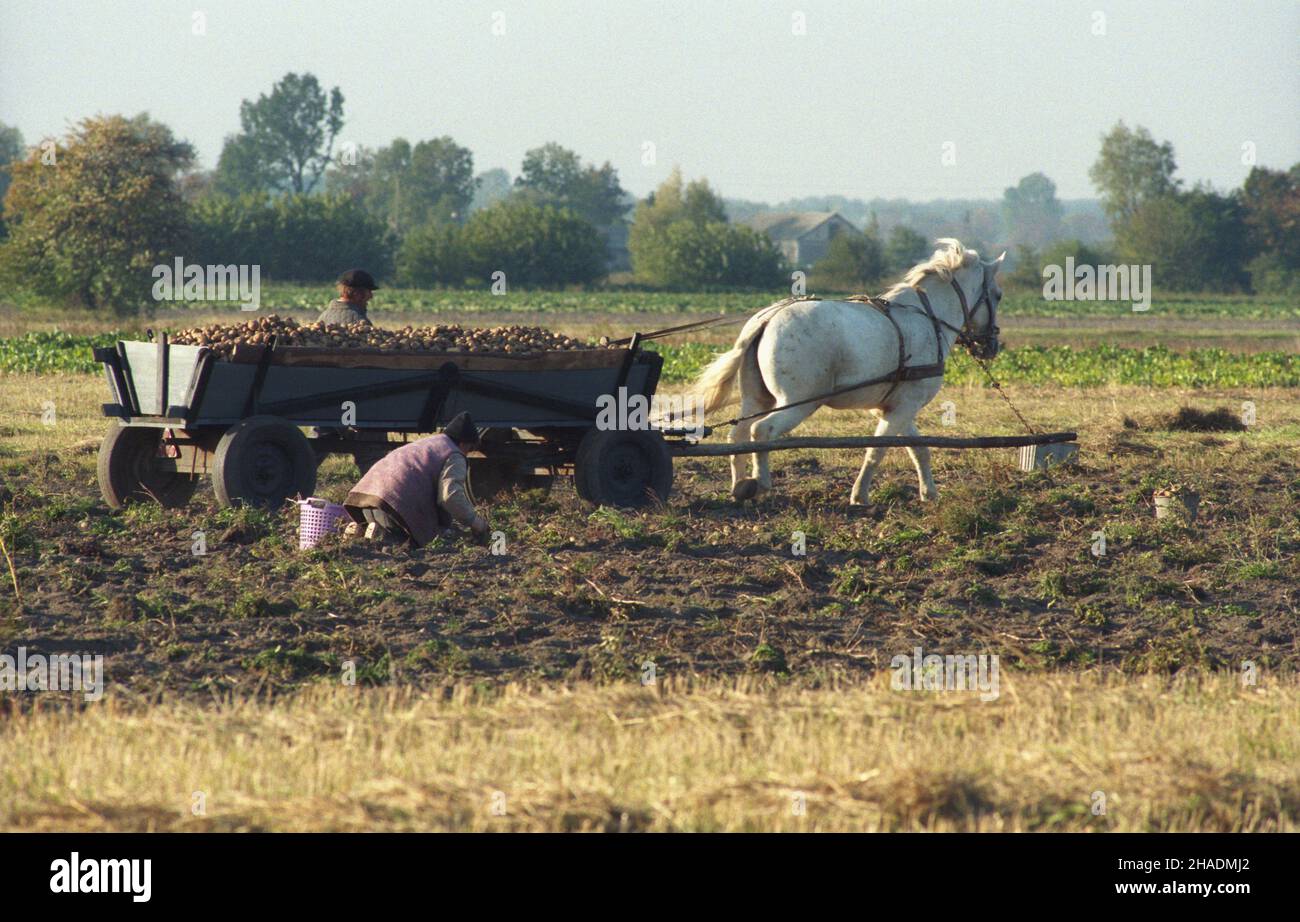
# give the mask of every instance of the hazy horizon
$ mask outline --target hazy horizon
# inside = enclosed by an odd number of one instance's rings
[[[239,101],[265,93],[287,72],[310,72],[345,95],[345,124],[339,140],[371,147],[450,134],[474,153],[476,173],[499,166],[515,177],[525,150],[554,140],[593,162],[611,161],[627,191],[642,197],[679,165],[688,177],[704,176],[725,197],[769,203],[823,195],[913,200],[996,198],[1028,172],[1043,171],[1056,182],[1060,199],[1094,198],[1087,174],[1104,132],[1121,119],[1173,144],[1182,180],[1233,188],[1249,173],[1242,145],[1254,144],[1258,164],[1282,169],[1300,160],[1300,2],[1107,4],[1101,36],[1092,3],[1021,4],[718,3],[704,9],[681,3],[548,3],[540,9],[502,0],[451,5],[363,4],[325,0],[307,9],[242,1],[42,4],[13,0],[0,13],[7,53],[0,60],[0,121],[17,126],[30,144],[94,113],[148,113],[194,144],[204,167],[214,167],[225,136],[237,132]],[[206,15],[206,35],[192,33],[196,6]],[[795,11],[805,14],[806,34],[794,34]],[[643,163],[644,143],[655,144],[655,162]]]

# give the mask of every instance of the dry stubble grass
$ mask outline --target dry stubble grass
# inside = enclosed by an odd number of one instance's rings
[[[982,704],[975,695],[892,692],[887,679],[835,689],[794,689],[763,682],[648,688],[632,685],[526,688],[511,686],[488,700],[464,685],[444,694],[320,686],[273,704],[251,700],[211,707],[165,702],[140,712],[107,702],[84,710],[11,714],[0,730],[0,826],[6,829],[145,830],[1130,830],[1295,830],[1300,823],[1300,691],[1292,680],[1246,688],[1230,675],[1106,680],[1090,675],[1004,676],[999,701]],[[205,815],[191,813],[196,790],[205,794]],[[1104,816],[1092,812],[1098,790],[1107,796]],[[801,795],[807,813],[793,809]]]
[[[1054,386],[1009,385],[1004,389],[1030,421],[1041,430],[1079,430],[1085,452],[1089,447],[1089,435],[1099,429],[1116,429],[1124,417],[1169,413],[1185,403],[1205,409],[1222,406],[1236,413],[1246,398],[1257,404],[1258,422],[1250,437],[1264,445],[1277,439],[1293,439],[1300,420],[1300,390],[1283,388],[1187,389],[1120,386],[1069,388]],[[0,445],[5,453],[14,456],[43,451],[66,451],[69,446],[90,438],[101,438],[108,425],[99,408],[108,397],[102,375],[55,374],[47,375],[0,375]],[[952,436],[1016,433],[1022,431],[1014,416],[993,390],[969,386],[947,386],[918,417],[918,425],[925,434]],[[797,429],[794,435],[830,435],[871,434],[877,421],[865,411],[836,412],[821,410]],[[1009,452],[938,452],[939,457],[966,463],[984,458],[1007,458],[1015,453]],[[955,425],[950,429],[942,426],[943,403],[954,403]],[[56,426],[42,424],[43,407],[48,400],[56,408]],[[793,451],[774,458],[775,467],[806,453]],[[815,457],[842,459],[852,453],[808,452]],[[724,417],[734,412],[736,404],[714,415]],[[906,466],[906,456],[900,451],[891,455]],[[663,394],[679,393],[682,388],[664,387]],[[727,430],[719,430],[713,438],[725,441]],[[725,462],[718,461],[718,470],[725,470]]]

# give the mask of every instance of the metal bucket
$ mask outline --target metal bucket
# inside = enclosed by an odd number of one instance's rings
[[[1153,497],[1156,519],[1173,519],[1189,524],[1196,521],[1200,497],[1198,493],[1190,491],[1186,491],[1176,494],[1157,494]]]

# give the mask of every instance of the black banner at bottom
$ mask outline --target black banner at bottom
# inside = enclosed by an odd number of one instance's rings
[[[698,907],[716,901],[734,910],[752,906],[770,910],[776,903],[843,905],[846,898],[865,908],[910,897],[948,909],[1000,897],[1049,897],[1071,906],[1128,903],[1185,907],[1190,901],[1225,910],[1257,896],[1276,897],[1294,892],[1293,856],[1297,839],[1283,835],[1162,834],[1034,835],[1030,834],[712,835],[579,836],[548,835],[312,834],[10,834],[0,838],[6,906],[12,910],[36,903],[132,908],[194,906],[213,909],[291,905],[296,909],[376,908],[376,901],[460,898],[498,910],[513,903],[533,911],[566,893],[565,900],[596,898],[606,907],[671,907],[674,895]]]

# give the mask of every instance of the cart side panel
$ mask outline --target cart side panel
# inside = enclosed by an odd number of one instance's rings
[[[241,419],[246,401],[256,373],[256,366],[218,361],[213,364],[205,387],[200,395],[196,415],[196,422],[200,424],[233,424]]]
[[[415,431],[424,410],[429,388],[429,370],[270,365],[253,412],[279,414],[302,426],[338,426],[342,420],[344,399],[356,404],[355,425],[359,428]],[[454,386],[434,420],[439,426],[461,411],[469,411],[481,427],[521,428],[551,426],[589,426],[592,419],[496,394],[475,393],[470,381],[522,391],[531,396],[589,408],[594,417],[597,399],[604,394],[617,395],[619,368],[599,367],[530,371],[507,369],[465,372],[466,386]],[[245,363],[217,362],[213,366],[198,408],[196,424],[232,424],[242,418],[257,366]],[[659,363],[638,361],[631,366],[626,384],[630,393],[652,394]],[[376,387],[398,384],[405,381],[418,382],[410,391],[372,395]],[[318,394],[329,398],[314,406],[302,406],[302,398]],[[276,403],[296,400],[293,412],[277,412]]]
[[[583,418],[544,407],[533,406],[498,396],[475,393],[472,388],[455,388],[444,405],[438,421],[443,423],[461,411],[468,411],[480,426],[524,428],[546,426],[590,426],[597,410],[597,400],[603,395],[617,396],[619,371],[611,368],[575,369],[540,372],[488,371],[472,373],[473,379],[526,391],[535,396],[548,398],[589,408],[590,418]],[[630,394],[643,393],[649,379],[649,367],[638,363],[630,369],[626,385]]]
[[[144,414],[155,414],[160,406],[158,398],[159,345],[146,342],[122,342],[122,349],[126,359],[124,373],[129,377],[139,411]],[[168,372],[166,376],[167,398],[163,411],[163,416],[172,408],[188,409],[186,402],[189,397],[203,347],[187,345],[167,345]]]

